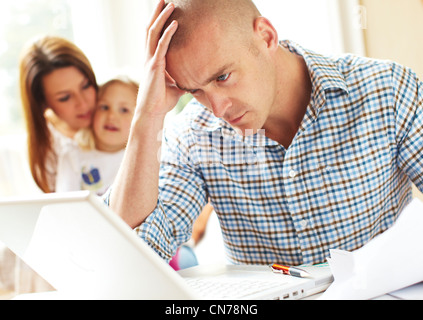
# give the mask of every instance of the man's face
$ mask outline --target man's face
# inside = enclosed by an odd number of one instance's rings
[[[263,128],[271,113],[274,102],[276,84],[275,79],[275,72],[264,46],[252,33],[251,41],[242,40],[238,37],[232,37],[217,27],[203,22],[196,30],[186,45],[180,48],[170,50],[167,56],[167,71],[181,89],[189,92],[201,103],[213,112],[215,116],[223,119],[235,129],[247,135],[254,133]]]

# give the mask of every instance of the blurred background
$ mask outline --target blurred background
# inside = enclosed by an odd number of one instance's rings
[[[100,84],[117,75],[127,75],[139,81],[144,52],[145,28],[157,0],[16,0],[11,1],[0,1],[0,186],[0,197],[21,196],[40,193],[30,174],[26,152],[26,137],[20,102],[18,83],[18,62],[23,46],[34,37],[47,34],[62,36],[76,43],[90,59]],[[329,55],[352,53],[368,57],[394,60],[413,69],[423,79],[423,39],[421,34],[423,29],[423,0],[254,0],[264,16],[270,19],[278,31],[280,39],[290,39],[309,49]],[[41,280],[30,273],[27,266],[7,250],[3,250],[0,242],[0,300],[2,296],[2,287],[9,292],[33,292],[45,287]],[[206,237],[214,240],[200,243],[197,253],[200,263],[224,261],[223,246],[219,231],[217,217],[211,216]],[[180,106],[187,102],[181,101]]]
[[[25,131],[20,104],[18,84],[18,59],[23,47],[30,39],[42,34],[49,34],[63,36],[75,42],[86,53],[94,68],[99,84],[116,75],[125,74],[138,81],[143,59],[144,31],[156,1],[149,0],[16,0],[0,2],[0,186],[0,196],[25,195],[39,191],[32,182],[26,160]],[[370,57],[394,60],[414,69],[421,78],[423,74],[423,64],[421,58],[423,51],[423,43],[421,33],[423,29],[423,0],[254,0],[264,16],[268,17],[278,30],[280,38],[293,40],[310,49],[327,54],[337,54],[348,52]]]

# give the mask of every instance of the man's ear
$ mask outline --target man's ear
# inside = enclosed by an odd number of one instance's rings
[[[276,30],[272,24],[267,18],[263,17],[259,17],[255,19],[254,24],[254,31],[256,35],[257,36],[262,40],[263,40],[269,49],[274,49],[278,47],[279,43],[278,34]]]

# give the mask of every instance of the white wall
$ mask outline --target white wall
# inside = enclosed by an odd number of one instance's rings
[[[303,46],[318,52],[331,55],[348,52],[364,55],[363,39],[361,29],[362,25],[361,20],[361,8],[358,0],[279,0],[253,0],[263,15],[270,19],[278,31],[281,39],[288,39],[296,41]]]

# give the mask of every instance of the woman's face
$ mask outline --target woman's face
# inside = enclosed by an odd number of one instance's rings
[[[92,118],[96,103],[96,91],[94,86],[90,83],[89,79],[82,74],[76,67],[72,66],[58,69],[43,77],[42,81],[47,107],[52,109],[57,116],[68,125],[70,129],[76,131],[82,128],[85,128],[91,125]]]

